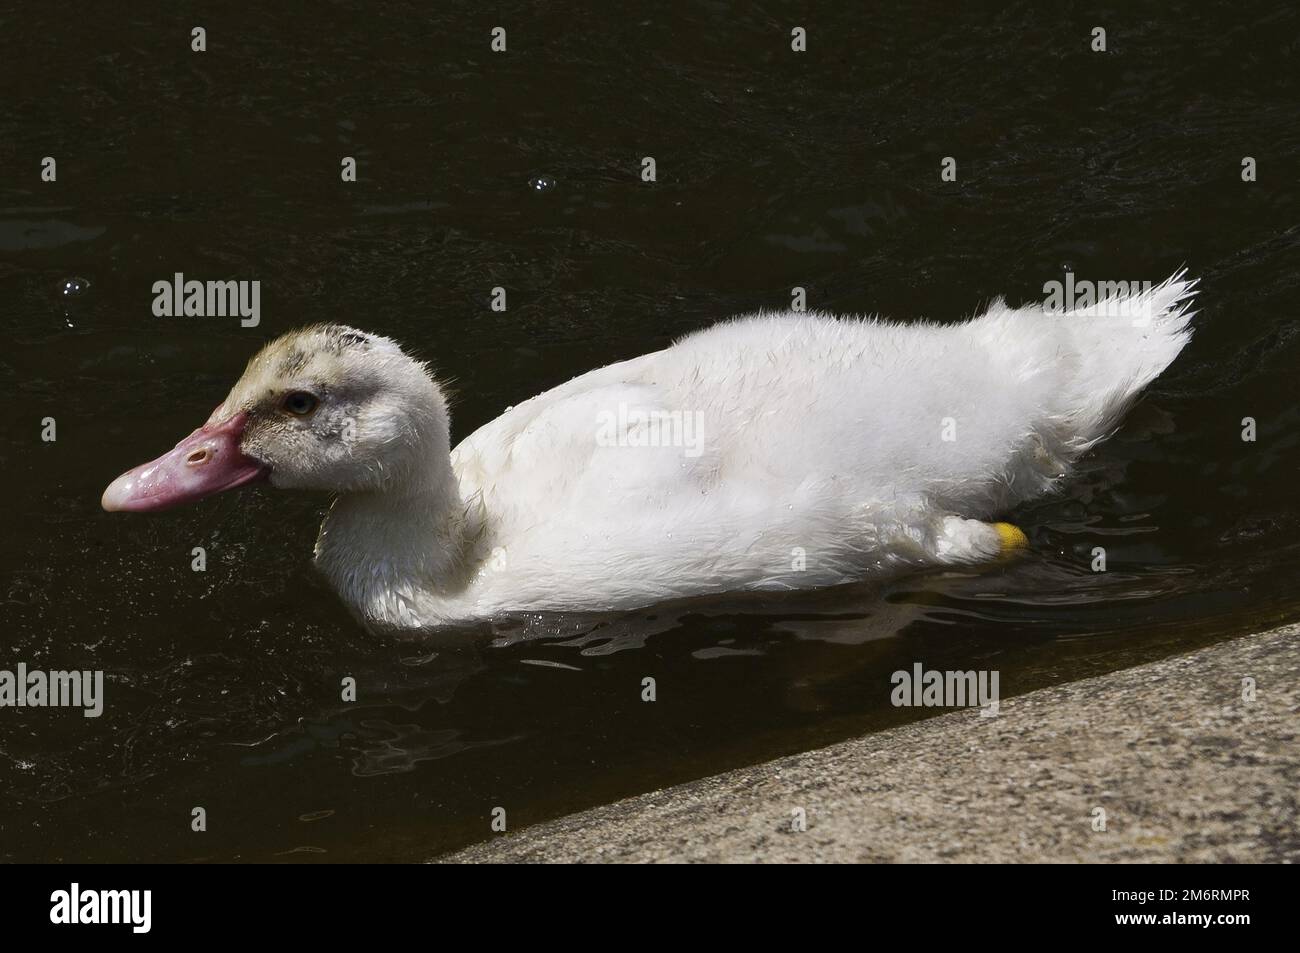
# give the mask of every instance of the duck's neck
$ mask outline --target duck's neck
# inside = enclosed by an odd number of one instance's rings
[[[471,567],[481,524],[475,513],[466,509],[450,463],[417,483],[390,487],[382,491],[347,493],[336,498],[321,527],[315,550],[315,562],[354,612],[372,627],[421,628],[452,622],[452,606],[461,599],[472,574]]]

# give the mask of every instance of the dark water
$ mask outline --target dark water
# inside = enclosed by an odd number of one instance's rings
[[[1279,4],[1161,5],[1161,12],[1019,3],[996,15],[959,4],[903,3],[898,13],[833,3],[592,7],[568,4],[289,3],[141,9],[30,4],[0,12],[0,362],[3,546],[0,550],[0,666],[105,670],[108,708],[99,720],[66,710],[0,709],[0,859],[261,860],[419,859],[488,836],[491,809],[505,806],[511,826],[916,717],[888,705],[889,672],[912,665],[999,669],[1004,695],[1165,655],[1300,615],[1296,593],[1300,227],[1297,15]],[[733,312],[786,305],[796,284],[819,309],[954,320],[997,295],[1030,302],[1068,265],[1079,278],[1159,281],[1183,263],[1203,281],[1195,341],[1063,493],[1010,514],[1031,538],[1033,554],[1008,567],[811,594],[704,601],[603,618],[546,619],[419,644],[380,643],[360,632],[308,564],[324,500],[256,488],[151,519],[102,514],[98,495],[115,474],[162,451],[203,421],[262,341],[306,322],[341,321],[398,337],[456,381],[456,439],[511,405],[594,366],[648,351]],[[263,320],[153,318],[151,284],[180,271],[195,279],[260,279]],[[358,158],[359,182],[339,182],[342,156]],[[508,312],[488,310],[493,285],[509,288]],[[360,702],[338,700],[344,675],[358,678]],[[808,53],[789,51],[794,25],[809,29]],[[488,51],[494,25],[507,28],[508,53]],[[207,27],[208,52],[190,52],[192,26]],[[941,157],[957,158],[958,182],[940,182]],[[1093,26],[1107,28],[1108,53],[1089,51]],[[657,159],[658,182],[639,181],[641,157]],[[191,547],[208,549],[208,572],[190,571]],[[1109,572],[1089,571],[1095,545],[1107,547]],[[193,806],[207,808],[208,832],[189,831]],[[657,677],[659,701],[640,702],[644,676]],[[45,155],[57,157],[57,183],[39,181]],[[1258,182],[1241,181],[1242,157],[1257,159]],[[39,439],[45,416],[57,419],[57,442]],[[1240,439],[1245,416],[1259,422],[1256,442]],[[73,276],[89,283],[78,296],[60,290]]]

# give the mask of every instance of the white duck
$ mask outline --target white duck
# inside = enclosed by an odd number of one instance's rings
[[[285,335],[264,347],[205,425],[164,456],[118,477],[102,495],[105,510],[157,510],[266,477],[275,486],[335,493],[315,546],[315,561],[359,619],[376,631],[424,629],[522,611],[634,608],[677,597],[741,590],[832,586],[903,568],[979,563],[1026,544],[1018,528],[984,521],[1052,488],[1078,456],[1110,433],[1139,392],[1173,361],[1187,341],[1193,283],[1178,274],[1147,294],[1062,314],[995,304],[982,316],[957,325],[909,324],[794,313],[745,316],[688,336],[664,350],[591,371],[508,410],[451,449],[446,401],[430,371],[391,340],[342,326],[316,326]]]

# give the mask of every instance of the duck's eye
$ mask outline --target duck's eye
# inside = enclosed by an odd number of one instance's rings
[[[319,398],[308,392],[299,391],[289,393],[283,398],[281,406],[287,412],[296,416],[305,416],[313,412],[319,405]]]

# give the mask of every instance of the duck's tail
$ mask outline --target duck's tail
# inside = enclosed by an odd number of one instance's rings
[[[1172,363],[1190,339],[1191,306],[1196,283],[1181,270],[1157,286],[1141,283],[1070,284],[1061,298],[1013,310],[996,300],[985,314],[964,326],[974,342],[952,341],[963,348],[960,362],[954,352],[949,375],[979,411],[966,416],[967,429],[961,446],[966,454],[957,478],[929,492],[962,516],[987,519],[1056,486],[1079,456],[1112,433],[1141,392]],[[990,478],[982,483],[984,496],[974,488],[980,474]]]
[[[1084,306],[1072,309],[1053,307],[1050,297],[1038,319],[1048,317],[1053,334],[1051,368],[1059,387],[1050,399],[1051,409],[1061,426],[1071,457],[1110,435],[1139,394],[1172,363],[1192,336],[1188,323],[1195,313],[1191,310],[1197,282],[1187,278],[1184,268],[1157,286],[1123,282],[1088,285]]]

